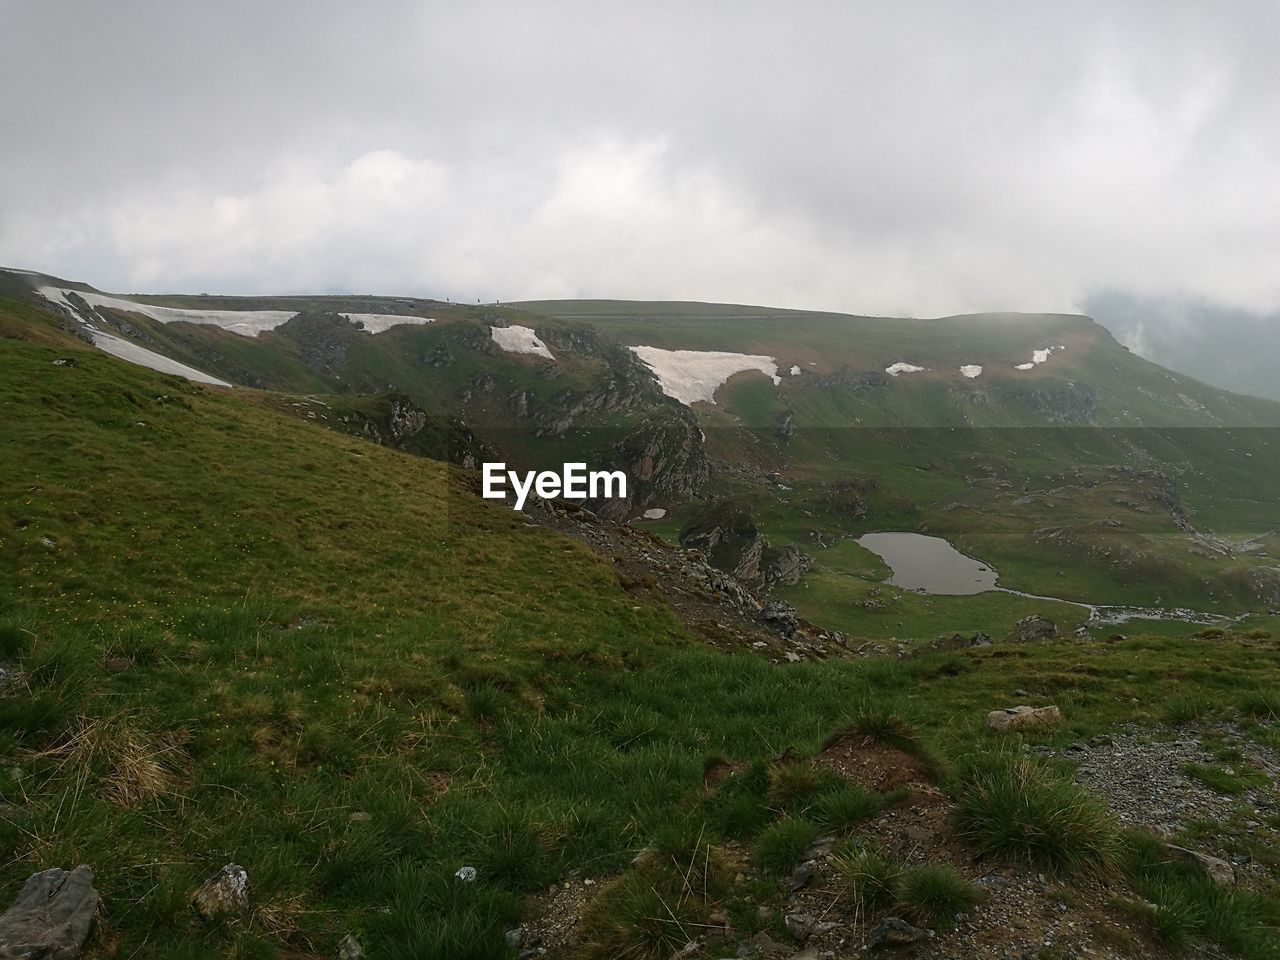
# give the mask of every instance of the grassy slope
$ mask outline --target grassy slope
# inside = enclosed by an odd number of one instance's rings
[[[1064,647],[927,656],[917,661],[775,665],[761,659],[725,657],[690,645],[667,611],[636,606],[607,567],[579,547],[465,495],[442,465],[393,453],[280,416],[241,393],[205,389],[74,346],[0,340],[0,407],[3,659],[27,671],[30,690],[2,702],[4,890],[38,867],[91,862],[105,899],[91,956],[168,957],[330,955],[340,933],[354,928],[380,958],[505,957],[501,929],[520,912],[514,893],[545,884],[570,867],[608,874],[673,821],[716,834],[718,820],[695,804],[708,756],[758,762],[792,743],[805,753],[865,700],[895,700],[951,756],[973,749],[982,713],[1017,685],[1059,700],[1070,720],[1057,739],[1084,736],[1118,720],[1158,716],[1163,698],[1194,684],[1228,711],[1234,697],[1272,688],[1280,676],[1274,649],[1198,641],[1084,649]],[[232,859],[249,868],[256,913],[245,923],[202,925],[192,917],[186,898],[203,877]],[[460,864],[477,865],[481,880],[464,886],[451,877]],[[8,312],[5,330],[30,331],[29,321]]]

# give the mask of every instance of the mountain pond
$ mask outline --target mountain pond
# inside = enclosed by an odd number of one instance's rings
[[[961,553],[945,539],[915,533],[899,532],[882,532],[863,535],[856,542],[880,557],[892,571],[889,583],[904,589],[942,595],[970,595],[997,589],[997,573],[986,564]]]
[[[862,535],[856,542],[882,559],[892,572],[887,583],[904,589],[930,595],[972,595],[990,591],[1003,592],[1027,598],[1070,604],[1088,611],[1087,625],[1119,624],[1134,619],[1175,620],[1200,624],[1232,623],[1238,619],[1180,608],[1148,608],[1094,604],[1026,593],[1000,586],[997,572],[986,563],[963,554],[945,539],[911,532],[879,532]]]

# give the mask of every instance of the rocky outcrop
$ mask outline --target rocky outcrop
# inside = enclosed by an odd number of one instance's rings
[[[80,956],[97,908],[98,895],[93,885],[93,872],[87,865],[81,865],[70,871],[54,868],[35,873],[26,880],[16,900],[0,918],[0,960],[73,960]]]
[[[870,510],[872,493],[878,489],[878,483],[875,479],[854,477],[839,480],[832,484],[825,496],[827,504],[832,511],[839,515],[850,518],[861,518],[866,516]]]
[[[668,410],[657,411],[613,447],[618,466],[626,472],[630,481],[631,506],[642,507],[658,502],[668,503],[692,500],[700,495],[710,476],[710,464],[696,420],[688,410]],[[629,510],[620,510],[615,515],[624,517]]]
[[[744,504],[733,500],[721,500],[710,503],[694,514],[679,533],[679,541],[683,547],[700,550],[714,566],[743,581],[754,582],[760,579],[760,561],[764,545],[750,508]]]
[[[732,499],[710,502],[691,517],[679,534],[680,545],[701,551],[714,566],[745,582],[766,587],[796,584],[812,565],[814,559],[793,545],[773,546],[758,532],[750,506]]]
[[[1046,423],[1057,425],[1093,425],[1095,420],[1097,398],[1095,390],[1086,384],[1075,380],[1068,380],[1053,388],[1036,388],[1030,395],[1033,408]]]
[[[347,432],[355,433],[378,444],[475,469],[484,459],[490,459],[491,452],[465,424],[451,417],[432,416],[403,394],[390,393],[360,401],[359,405],[343,415],[341,422]]]
[[[782,585],[793,585],[799,582],[803,574],[812,567],[813,557],[802,552],[795,545],[788,544],[780,547],[769,546],[762,550],[759,568],[762,581],[765,586]]]
[[[1015,643],[1034,643],[1058,638],[1060,634],[1057,625],[1052,621],[1038,615],[1031,615],[1019,621],[1015,626],[1008,639]]]
[[[888,917],[874,928],[870,933],[868,939],[871,950],[892,950],[899,951],[931,940],[935,935],[932,930],[917,927],[897,917]]]
[[[298,358],[309,368],[326,377],[341,380],[347,364],[349,348],[362,335],[359,328],[337,312],[307,311],[299,314],[275,329],[273,334],[290,338],[298,347]]]

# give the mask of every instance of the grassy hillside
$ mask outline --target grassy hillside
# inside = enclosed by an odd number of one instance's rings
[[[974,624],[975,602],[937,598],[924,603],[898,591],[884,607],[866,603],[884,585],[872,559],[849,541],[865,531],[904,530],[937,534],[997,568],[1006,587],[1077,602],[1261,614],[1280,605],[1280,565],[1268,538],[1280,524],[1280,492],[1271,480],[1280,465],[1280,405],[1216,390],[1135,357],[1092,321],[1077,315],[986,314],[928,320],[864,317],[732,305],[585,301],[470,307],[391,297],[168,297],[136,300],[190,308],[299,310],[297,317],[252,339],[192,323],[161,323],[125,309],[97,311],[97,320],[123,336],[232,382],[314,398],[331,394],[330,409],[309,407],[312,418],[349,429],[367,395],[398,395],[435,417],[460,419],[484,447],[516,465],[553,467],[574,459],[628,470],[636,491],[630,503],[595,505],[621,517],[660,505],[677,521],[692,500],[735,494],[755,499],[765,536],[812,553],[819,561],[808,581],[788,594],[804,613],[849,633],[880,637],[934,632],[954,614]],[[661,394],[647,370],[624,348],[628,344],[766,354],[784,371],[777,386],[759,373],[737,374],[718,390],[716,404],[683,405]],[[491,325],[530,325],[551,347],[555,360],[501,351],[491,340]],[[341,310],[403,312],[435,320],[370,336],[336,315]],[[860,517],[830,506],[831,490],[853,479],[876,488]],[[1007,596],[977,600],[986,630],[1028,604]],[[16,280],[0,283],[35,310],[50,306]],[[884,368],[902,360],[928,369],[893,377]],[[1047,347],[1063,347],[1029,370],[1014,369]],[[960,373],[966,363],[983,367],[977,378]]]
[[[1189,684],[1205,693],[1203,711],[1246,719],[1263,739],[1275,732],[1251,719],[1280,679],[1280,661],[1271,642],[1208,638],[1092,646],[928,653],[907,662],[877,660],[786,665],[698,648],[665,605],[637,601],[587,549],[474,497],[465,478],[443,464],[391,451],[280,413],[278,398],[198,386],[122,363],[78,344],[21,307],[0,307],[0,596],[0,661],[16,675],[0,702],[1,890],[42,867],[91,863],[104,896],[90,957],[332,957],[338,938],[353,931],[378,958],[510,958],[503,931],[539,908],[521,897],[575,871],[600,880],[600,907],[583,915],[584,944],[568,955],[660,957],[731,916],[721,939],[732,945],[763,930],[785,940],[778,889],[766,870],[787,868],[786,838],[824,829],[857,839],[862,821],[902,795],[869,794],[837,777],[800,778],[786,801],[770,783],[791,775],[773,757],[817,755],[832,732],[897,712],[913,721],[931,749],[956,760],[999,744],[981,729],[981,716],[1018,684],[1062,705],[1067,724],[1031,739],[1060,746],[1127,721],[1153,722]],[[250,915],[207,924],[193,916],[188,897],[203,878],[231,860],[248,868],[253,909]],[[1265,957],[1266,901],[1227,898],[1220,905],[1243,932],[1246,956]],[[755,845],[752,864],[693,893],[686,855],[739,858]],[[1185,896],[1192,881],[1155,864],[1148,898]],[[703,774],[725,763],[751,774],[718,791]],[[677,867],[627,866],[646,846],[678,858]],[[652,919],[671,883],[680,899],[667,919]],[[462,865],[477,868],[473,884],[453,876]]]

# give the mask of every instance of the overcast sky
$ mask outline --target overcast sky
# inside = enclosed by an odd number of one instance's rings
[[[0,0],[0,263],[51,272],[114,291],[393,292],[472,299],[598,296],[718,300],[923,316],[991,309],[1076,311],[1118,293],[1151,306],[1192,301],[1250,317],[1280,310],[1280,4],[1272,2],[978,2],[490,3]]]

